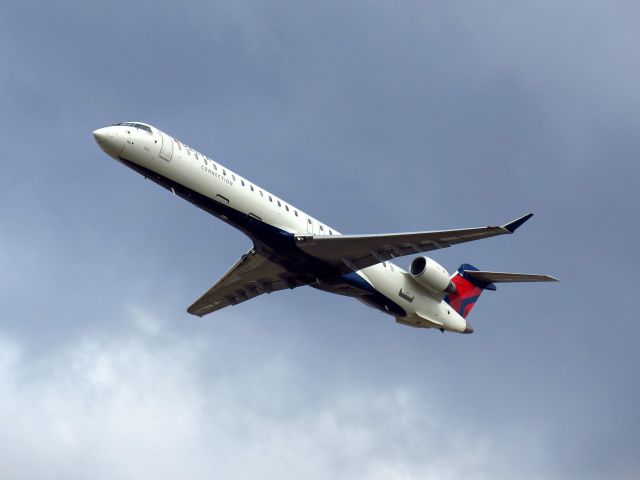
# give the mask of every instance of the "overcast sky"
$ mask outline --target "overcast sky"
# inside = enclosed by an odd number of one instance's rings
[[[637,479],[640,475],[640,379],[637,223],[640,140],[640,7],[637,2],[537,1],[276,1],[90,2],[5,2],[0,8],[0,154],[0,469],[3,479],[212,479],[456,479]],[[531,210],[537,215],[514,235],[454,247],[431,255],[451,271],[466,261],[484,269],[553,274],[562,284],[502,286],[481,298],[469,319],[477,331],[467,336],[410,329],[355,301],[306,288],[267,295],[198,320],[184,311],[252,245],[243,235],[109,159],[92,141],[92,130],[131,119],[152,123],[345,233],[380,233],[501,224]]]

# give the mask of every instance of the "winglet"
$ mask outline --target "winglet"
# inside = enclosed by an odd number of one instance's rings
[[[513,221],[502,226],[502,228],[506,229],[509,233],[514,233],[516,229],[517,229],[528,220],[533,216],[533,213],[529,213]]]

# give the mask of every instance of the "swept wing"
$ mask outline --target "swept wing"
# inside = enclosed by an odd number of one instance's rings
[[[225,275],[187,309],[188,313],[201,317],[230,305],[235,305],[263,294],[304,285],[295,276],[279,265],[272,262],[252,249],[238,260]]]
[[[343,273],[354,271],[401,256],[425,252],[448,247],[458,244],[506,234],[511,234],[534,214],[529,213],[502,226],[492,226],[462,229],[408,233],[363,235],[318,236],[304,235],[295,236],[297,246],[303,251],[337,268]]]

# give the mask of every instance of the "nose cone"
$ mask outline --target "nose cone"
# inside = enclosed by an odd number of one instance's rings
[[[104,152],[117,159],[124,147],[125,141],[124,137],[113,127],[105,127],[94,131],[93,136],[96,142]]]
[[[473,333],[474,331],[473,327],[472,327],[467,321],[466,326],[462,333],[467,334]]]

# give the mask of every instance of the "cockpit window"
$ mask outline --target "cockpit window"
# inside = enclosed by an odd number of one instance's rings
[[[118,126],[129,126],[143,130],[151,134],[152,132],[151,128],[149,126],[139,123],[130,122],[127,122],[123,123],[119,123],[115,125]]]

